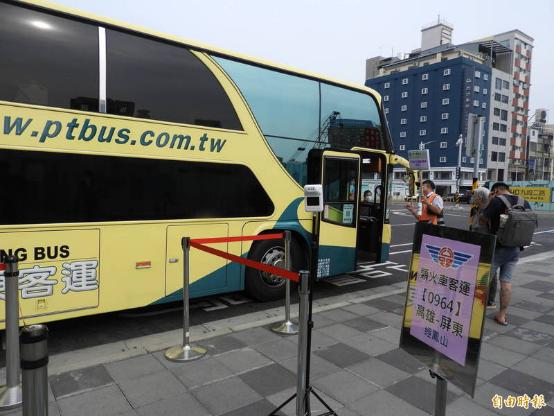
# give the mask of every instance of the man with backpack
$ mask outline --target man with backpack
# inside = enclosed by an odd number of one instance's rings
[[[519,196],[510,194],[509,186],[502,182],[496,182],[490,190],[495,195],[483,212],[483,221],[487,222],[491,234],[497,235],[497,243],[491,273],[492,277],[499,268],[500,292],[500,308],[494,319],[499,325],[508,325],[506,314],[511,299],[512,289],[511,282],[515,267],[519,259],[519,253],[525,246],[530,244],[537,225],[537,218],[536,213],[532,212],[529,203]]]

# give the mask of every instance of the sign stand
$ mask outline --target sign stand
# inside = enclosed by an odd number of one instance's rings
[[[312,393],[327,410],[318,416],[337,416],[337,414],[323,399],[310,384],[310,365],[312,332],[313,324],[312,318],[313,288],[318,272],[319,225],[320,221],[320,212],[316,212],[313,217],[313,223],[310,268],[310,272],[301,272],[299,292],[300,301],[299,308],[299,328],[297,386],[297,391],[288,399],[277,408],[271,412],[269,416],[274,416],[289,403],[296,398],[296,416],[307,416],[311,415],[310,396]]]
[[[434,416],[446,416],[447,387],[447,380],[446,380],[432,370],[429,370],[431,378],[436,378],[436,384],[435,405]]]

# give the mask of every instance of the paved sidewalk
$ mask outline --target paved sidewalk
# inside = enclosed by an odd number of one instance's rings
[[[184,364],[174,364],[165,360],[161,351],[50,376],[50,416],[109,416],[114,415],[265,416],[294,392],[297,348],[296,337],[281,337],[262,326],[201,341],[209,350],[208,356],[201,360]],[[314,314],[312,378],[314,385],[340,416],[380,415],[414,416],[431,414],[434,401],[434,385],[427,371],[420,363],[398,348],[404,296],[397,294]],[[492,320],[492,312],[487,316],[476,397],[472,399],[450,385],[447,414],[451,416],[509,415],[554,415],[554,252],[551,259],[528,261],[518,266],[515,282],[513,305],[509,312],[509,326],[501,327]],[[549,406],[541,410],[517,408],[493,410],[491,399],[494,395],[525,395],[543,394]],[[294,402],[281,414],[293,415]],[[313,398],[313,410],[322,409]]]

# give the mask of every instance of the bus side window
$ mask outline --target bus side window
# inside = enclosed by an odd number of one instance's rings
[[[98,30],[96,26],[40,12],[16,5],[0,3],[0,100],[89,111],[98,111],[99,87],[98,44]]]
[[[213,74],[202,62],[189,51],[182,47],[113,30],[106,30],[107,50],[107,83],[108,113],[112,114],[237,130],[243,130],[235,110],[226,93]]]

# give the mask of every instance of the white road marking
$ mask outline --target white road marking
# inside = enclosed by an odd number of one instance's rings
[[[402,226],[407,226],[411,225],[412,226],[416,224],[414,223],[407,223],[403,224],[394,224],[390,225],[393,227]]]
[[[401,254],[404,253],[411,252],[414,250],[409,249],[411,250],[407,250],[395,252],[389,253],[389,255]]]
[[[392,248],[393,247],[397,247],[410,245],[414,244],[411,242],[409,243],[397,244],[389,246]]]
[[[554,229],[550,229],[552,230],[547,230],[536,232],[535,231],[534,235],[538,234],[549,233],[554,233]]]

